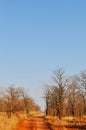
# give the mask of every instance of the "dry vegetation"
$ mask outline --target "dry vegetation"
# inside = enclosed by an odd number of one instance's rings
[[[45,86],[44,96],[46,104],[46,112],[45,110],[46,115],[44,119],[48,125],[49,126],[51,126],[53,130],[62,130],[62,129],[66,130],[73,130],[71,129],[78,130],[86,130],[86,71],[81,72],[79,75],[75,75],[68,77],[67,77],[62,69],[59,69],[55,71],[53,77],[53,84]],[[17,122],[22,119],[30,118],[28,117],[30,116],[34,116],[43,117],[45,113],[41,113],[40,107],[36,104],[32,98],[26,93],[24,89],[20,87],[10,86],[7,89],[0,93],[0,130],[14,130]]]
[[[19,120],[25,119],[31,115],[32,115],[32,113],[36,113],[34,112],[30,113],[32,112],[30,111],[40,111],[40,108],[31,97],[27,94],[25,92],[23,88],[21,88],[13,86],[9,86],[7,89],[3,90],[3,94],[1,91],[0,96],[0,130],[15,130],[15,128],[18,121],[19,123]]]
[[[70,117],[64,117],[60,120],[57,116],[45,116],[45,121],[48,125],[49,126],[53,129],[51,130],[58,130],[56,129],[61,130],[85,130],[86,128],[86,116],[81,117],[83,118],[80,118],[76,117],[78,118]],[[23,118],[24,120],[27,119],[27,115],[23,113],[16,113],[16,114],[11,116],[11,118],[8,118],[6,113],[2,112],[0,114],[0,130],[15,130],[16,125],[20,120],[21,122]],[[42,116],[45,114],[41,112],[31,111],[30,114],[30,116],[34,116],[32,117],[38,116]]]
[[[27,119],[27,115],[24,113],[17,113],[14,115],[12,114],[11,118],[8,118],[7,114],[4,112],[0,112],[0,130],[15,130],[16,129],[16,125],[20,120]],[[30,113],[31,116],[41,113],[39,112],[36,113],[35,111],[31,111],[33,112],[30,112]]]
[[[81,119],[82,119],[82,117],[86,115],[86,71],[82,71],[79,75],[67,76],[66,75],[63,69],[59,68],[60,69],[55,70],[52,77],[52,83],[45,85],[44,91],[45,90],[44,94],[46,105],[46,115],[51,116],[56,116],[60,118],[58,119],[62,119],[62,117],[66,116],[67,118],[67,116],[78,117]]]
[[[85,70],[80,72],[81,73],[71,76],[67,76],[62,68],[59,68],[53,72],[52,81],[50,84],[45,85],[44,92],[44,96],[46,104],[46,114],[47,116],[45,118],[47,123],[51,126],[53,130],[57,129],[60,130],[65,129],[70,130],[74,129],[75,130],[86,130],[86,72]]]
[[[0,130],[12,130],[14,126],[15,126],[18,121],[19,120],[17,116],[12,115],[12,117],[10,118],[8,118],[6,113],[0,113]]]
[[[64,117],[60,120],[58,117],[54,116],[46,116],[45,118],[46,122],[50,125],[53,130],[58,130],[56,129],[61,130],[86,130],[86,116],[83,116],[82,119],[81,119],[77,117],[78,118],[74,117],[76,118],[72,117]]]

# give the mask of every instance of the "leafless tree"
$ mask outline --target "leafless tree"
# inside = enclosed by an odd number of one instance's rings
[[[86,70],[85,70],[81,72],[80,75],[80,84],[79,89],[83,97],[84,107],[84,112],[86,115]]]
[[[7,91],[5,91],[4,99],[6,100],[4,100],[7,106],[7,112],[9,118],[13,112],[14,113],[18,110],[20,102],[19,103],[20,93],[19,88],[15,88],[14,86],[9,86],[11,87],[8,87]]]
[[[51,102],[50,104],[51,91],[51,88],[47,83],[44,87],[44,94],[43,98],[45,99],[46,107],[46,115],[49,115],[50,113],[50,106]]]
[[[55,89],[55,91],[58,96],[57,95],[58,99],[57,97],[58,101],[57,99],[57,105],[58,107],[57,108],[59,113],[58,113],[60,120],[63,114],[63,108],[64,98],[64,94],[67,81],[66,78],[64,70],[61,68],[58,69],[53,72],[53,78]],[[58,108],[59,108],[59,109],[58,110]]]
[[[49,86],[48,84],[45,90],[46,100],[46,106],[47,110],[46,108],[46,114],[53,113],[53,115],[55,115],[59,116],[60,120],[63,114],[63,109],[64,97],[65,89],[67,81],[65,75],[65,73],[63,69],[60,68],[56,70],[53,72],[53,78],[52,76],[53,81],[52,85]]]
[[[0,111],[6,111],[8,116],[8,118],[12,116],[11,115],[16,113],[17,112],[22,112],[20,111],[25,112],[26,112],[27,116],[29,115],[29,111],[34,110],[40,110],[40,108],[28,94],[26,94],[24,88],[18,87],[16,87],[12,85],[10,86],[6,89],[4,90],[2,96],[0,98],[0,102],[1,100],[0,104],[1,108],[0,107]]]
[[[29,114],[29,100],[30,100],[24,89],[25,88],[22,88],[20,89],[21,97],[23,99],[25,110],[28,117]]]

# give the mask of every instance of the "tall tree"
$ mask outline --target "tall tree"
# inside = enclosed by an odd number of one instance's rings
[[[19,106],[19,103],[20,93],[19,89],[14,87],[15,86],[12,86],[8,87],[7,91],[5,93],[5,102],[7,106],[7,111],[8,117],[11,117],[11,113],[15,113],[17,110]]]
[[[57,109],[59,118],[61,119],[61,118],[63,114],[63,107],[64,99],[64,95],[65,89],[67,82],[64,70],[61,68],[58,69],[53,72],[53,77],[54,85],[55,93],[59,96],[56,97],[57,103]]]
[[[81,93],[83,97],[84,107],[84,112],[86,115],[86,70],[85,70],[81,72],[80,75],[80,84],[79,88]]]

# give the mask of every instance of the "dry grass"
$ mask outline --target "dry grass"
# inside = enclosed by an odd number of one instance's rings
[[[43,116],[45,115],[45,113],[38,111],[31,111],[30,114],[30,116],[40,116],[38,117]]]
[[[16,124],[18,122],[18,118],[15,116],[13,116],[10,118],[9,119],[5,113],[0,113],[0,130],[12,130],[13,128]]]
[[[25,113],[16,113],[14,116],[13,114],[11,118],[8,118],[6,113],[2,112],[0,112],[0,130],[14,130],[16,126],[16,124],[20,121],[18,120],[27,119],[27,117]],[[33,115],[31,116],[36,115],[41,115],[41,112],[38,112],[38,113],[34,111],[33,113],[33,111],[29,113],[31,114],[29,115]]]
[[[57,130],[58,127],[58,130],[70,130],[68,129],[72,130],[72,126],[73,127],[76,126],[82,127],[86,126],[86,116],[81,117],[83,118],[74,117],[76,118],[70,117],[63,117],[60,121],[58,117],[46,116],[45,117],[45,122],[46,120],[47,124],[51,124],[49,125],[51,126],[53,130]],[[10,118],[7,117],[6,113],[0,113],[0,130],[14,130],[16,125],[19,121],[19,120],[23,119],[27,119],[26,114],[22,113],[17,113]],[[44,113],[38,112],[37,112],[33,111],[35,112],[30,112],[30,115],[33,116],[44,116]],[[75,130],[78,130],[77,127],[76,128]],[[74,130],[74,128],[73,129]]]
[[[80,129],[84,128],[82,129],[86,128],[86,116],[81,117],[83,118],[80,118],[76,117],[78,118],[74,117],[76,118],[70,117],[63,117],[60,121],[58,117],[47,116],[45,117],[47,124],[48,122],[51,126],[53,130],[58,129],[56,128],[63,130],[64,130],[68,129],[66,130],[71,129],[72,130],[72,128],[75,128],[75,130],[78,130],[78,128],[82,128]]]
[[[22,113],[18,114],[20,113],[16,113],[14,116],[13,114],[11,118],[8,118],[6,114],[7,113],[0,113],[0,130],[11,130],[15,129],[15,127],[17,123],[20,119],[26,119],[27,118],[25,114]]]

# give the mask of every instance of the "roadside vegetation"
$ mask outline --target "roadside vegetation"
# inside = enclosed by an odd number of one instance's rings
[[[13,128],[14,126],[15,128],[17,121],[18,123],[18,118],[17,117],[12,115],[12,117],[10,118],[7,117],[6,113],[1,113],[0,111],[0,130],[12,130]]]
[[[40,108],[35,102],[27,93],[28,92],[25,92],[24,88],[18,87],[16,87],[12,85],[12,86],[7,87],[9,88],[3,89],[1,87],[0,98],[0,130],[14,130],[16,126],[16,125],[19,121],[23,119],[27,119],[28,117],[32,115],[36,112],[41,111]]]
[[[80,119],[77,117],[73,118],[75,117],[62,117],[62,119],[60,119],[56,116],[45,116],[45,120],[48,125],[48,127],[49,125],[51,129],[54,130],[86,130],[86,116],[83,116],[82,119]]]
[[[47,121],[51,124],[56,124],[57,127],[62,126],[72,128],[77,128],[86,129],[86,72],[85,70],[80,72],[81,73],[70,76],[66,75],[65,71],[61,68],[58,68],[58,69],[54,71],[52,76],[51,83],[44,86],[44,97],[46,104],[46,112],[45,110],[47,117],[48,115]]]
[[[27,116],[29,116],[29,112],[32,111],[40,111],[40,107],[37,105],[33,99],[34,98],[32,98],[25,92],[24,88],[12,86],[10,86],[4,90],[1,91],[0,98],[0,112],[6,112],[6,113],[9,119],[12,115],[12,114],[15,115],[16,113],[20,113],[21,112],[26,113]]]

